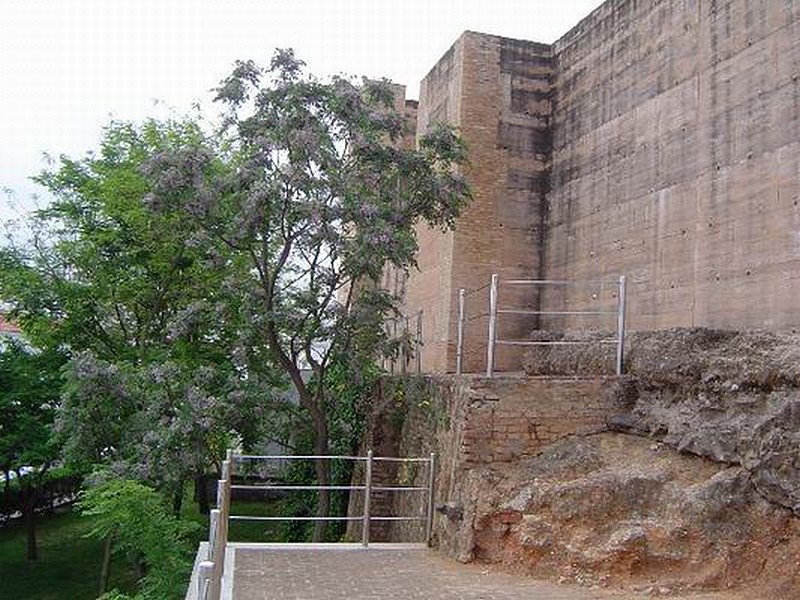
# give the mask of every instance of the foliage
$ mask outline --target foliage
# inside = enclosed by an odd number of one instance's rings
[[[185,480],[201,474],[218,463],[232,435],[251,440],[259,435],[276,381],[268,361],[245,362],[243,348],[253,346],[242,338],[241,301],[213,264],[221,258],[194,236],[193,230],[179,211],[153,213],[144,201],[151,187],[142,167],[154,156],[203,139],[200,124],[186,120],[142,124],[110,123],[104,134],[99,152],[77,160],[62,156],[56,166],[35,179],[55,196],[54,202],[31,219],[32,237],[26,245],[8,244],[0,253],[0,295],[10,303],[27,336],[42,347],[59,348],[70,354],[63,404],[59,410],[58,428],[69,462],[85,470],[99,463],[112,466],[121,474],[179,490]]]
[[[113,479],[96,487],[90,488],[83,494],[79,507],[83,515],[95,518],[88,536],[100,539],[113,539],[115,551],[136,559],[141,556],[145,565],[146,573],[139,583],[141,589],[135,598],[161,600],[180,597],[184,591],[191,566],[190,556],[193,549],[189,541],[196,524],[179,520],[171,515],[164,505],[162,497],[153,489],[134,481]],[[119,598],[125,597],[113,591],[108,597]]]
[[[81,488],[83,480],[82,476],[67,468],[51,468],[39,476],[36,486],[36,500],[34,508],[38,511],[50,510],[62,503],[68,502],[72,499],[76,498]],[[25,500],[20,479],[15,477],[5,483],[0,504],[0,523],[23,510]]]
[[[17,470],[23,467],[32,467],[37,470],[51,465],[57,454],[51,433],[51,428],[57,404],[60,379],[59,371],[64,359],[58,352],[35,352],[14,341],[8,343],[0,351],[0,463],[4,470]]]
[[[314,428],[314,453],[329,453],[331,410],[336,401],[327,387],[327,371],[337,359],[354,371],[379,352],[392,351],[381,325],[396,308],[397,299],[376,284],[385,268],[411,269],[417,248],[415,225],[421,220],[434,227],[452,227],[470,192],[457,167],[466,161],[466,148],[452,129],[437,125],[420,139],[419,150],[406,149],[398,143],[405,121],[394,111],[392,90],[385,83],[365,81],[360,87],[340,76],[324,83],[308,75],[290,50],[278,50],[266,70],[251,62],[239,62],[218,90],[218,99],[228,107],[226,127],[217,140],[191,143],[156,154],[146,170],[153,183],[149,203],[155,214],[182,212],[195,227],[194,236],[224,259],[217,262],[218,276],[237,289],[250,331],[251,354],[259,355],[265,347],[273,361],[287,373]],[[329,464],[319,461],[316,475],[320,485],[330,483]],[[327,515],[329,496],[320,492],[317,513]],[[302,377],[304,367],[314,372],[309,382]],[[324,525],[317,526],[316,538],[324,535]]]
[[[28,539],[26,555],[29,560],[37,560],[35,513],[44,480],[58,455],[58,446],[52,433],[52,425],[57,404],[60,379],[59,371],[64,359],[57,351],[36,352],[18,342],[10,341],[0,351],[0,465],[8,478],[9,471],[14,471],[19,489],[19,502],[26,526]]]
[[[85,536],[93,523],[93,519],[71,512],[43,515],[38,524],[40,558],[37,562],[24,560],[24,549],[26,542],[26,534],[23,525],[13,523],[0,528],[0,597],[18,600],[93,600],[97,595],[97,575],[102,554],[102,542]],[[110,570],[110,586],[126,592],[135,590],[134,570],[123,555],[114,558]]]
[[[209,460],[223,456],[235,433],[252,441],[260,432],[259,424],[269,415],[269,397],[256,382],[238,378],[223,367],[204,366],[194,369],[176,362],[136,365],[103,361],[88,352],[76,355],[67,369],[62,408],[58,421],[59,432],[66,438],[65,455],[71,463],[84,466],[106,463],[120,476],[131,476],[165,488],[205,469]]]

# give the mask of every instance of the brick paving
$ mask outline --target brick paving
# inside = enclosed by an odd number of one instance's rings
[[[478,565],[464,565],[436,556],[423,548],[365,549],[355,546],[343,546],[336,548],[305,548],[301,546],[265,549],[243,546],[235,548],[233,588],[233,600],[580,600],[633,600],[653,597],[646,593],[614,592],[559,585],[492,571]],[[733,600],[732,596],[708,594],[680,597],[686,600]]]

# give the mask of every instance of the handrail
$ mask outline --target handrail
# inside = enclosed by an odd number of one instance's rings
[[[585,286],[608,285],[616,285],[620,282],[614,280],[541,280],[509,279],[502,282],[507,285],[552,285],[575,286]]]
[[[197,596],[199,600],[220,600],[225,569],[225,556],[227,547],[229,523],[236,521],[270,522],[277,521],[311,522],[326,521],[362,522],[362,543],[366,548],[370,542],[370,522],[400,522],[425,521],[425,541],[430,545],[432,537],[435,472],[435,454],[431,453],[428,457],[375,457],[370,449],[365,456],[333,455],[246,455],[228,450],[222,465],[222,477],[217,484],[217,507],[210,512],[208,555],[198,566]],[[292,491],[331,490],[364,491],[364,514],[355,516],[268,516],[231,514],[232,491],[248,489]],[[365,481],[363,485],[264,485],[232,484],[236,460],[337,460],[365,461]],[[371,492],[427,492],[425,516],[394,515],[378,516],[370,514]],[[404,485],[372,485],[372,466],[376,462],[427,463],[428,469],[427,486]]]
[[[502,279],[495,273],[488,284],[472,290],[458,289],[457,337],[456,344],[456,375],[462,375],[464,370],[465,344],[465,325],[479,319],[488,317],[488,335],[486,355],[486,377],[493,377],[497,345],[518,346],[576,345],[592,343],[616,344],[616,373],[621,376],[624,366],[625,308],[626,281],[623,275],[617,280],[576,280],[524,279]],[[613,339],[591,340],[560,340],[546,341],[510,340],[498,339],[498,319],[500,315],[547,316],[578,316],[617,317],[616,335]],[[618,288],[616,310],[538,310],[521,307],[499,306],[499,290],[501,286],[578,286],[593,287],[610,285]],[[466,316],[466,298],[489,287],[488,312]]]
[[[239,454],[234,455],[235,459],[248,460],[344,460],[361,461],[366,460],[366,457],[345,455],[248,455]]]
[[[223,464],[223,478],[218,485],[218,509],[212,511],[211,544],[215,559],[213,576],[211,580],[211,600],[219,600],[218,596],[213,595],[220,585],[222,568],[216,558],[220,556],[219,546],[227,542],[227,523],[231,521],[253,521],[258,522],[291,521],[307,522],[330,521],[362,522],[362,544],[367,547],[370,542],[370,523],[378,521],[426,521],[425,534],[426,543],[430,544],[432,535],[435,462],[435,454],[431,453],[428,457],[398,457],[374,456],[370,449],[365,456],[343,455],[259,455],[228,452],[228,459]],[[232,490],[317,491],[321,490],[338,491],[358,491],[364,493],[364,513],[357,516],[268,516],[231,514],[230,506]],[[233,465],[238,461],[281,461],[285,460],[346,460],[365,463],[365,482],[360,485],[297,485],[232,483]],[[370,514],[372,492],[426,492],[425,516],[392,515],[378,516]],[[373,485],[373,465],[378,462],[411,463],[422,463],[427,465],[428,475],[427,485]]]
[[[497,274],[492,274],[490,284],[489,316],[486,370],[486,377],[493,377],[496,349],[497,345],[516,346],[552,346],[581,345],[590,343],[609,344],[616,344],[616,375],[622,375],[624,367],[625,305],[626,278],[623,274],[617,282],[605,281],[579,281],[510,279],[501,281]],[[504,314],[536,315],[617,316],[617,334],[615,338],[594,340],[558,340],[546,341],[497,339],[498,317]],[[570,285],[579,286],[614,285],[618,286],[617,307],[615,311],[563,310],[540,310],[505,308],[498,308],[498,296],[501,283],[505,285]],[[459,312],[459,319],[463,318],[463,311]],[[458,355],[463,351],[459,348]]]

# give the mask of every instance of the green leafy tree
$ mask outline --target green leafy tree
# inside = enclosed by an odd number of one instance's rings
[[[196,479],[200,508],[207,510],[205,472],[217,463],[232,432],[248,440],[256,437],[269,405],[269,390],[276,386],[272,371],[265,360],[246,365],[241,348],[253,345],[243,337],[241,302],[214,264],[223,258],[211,247],[206,247],[180,211],[154,213],[145,203],[150,187],[142,167],[155,156],[179,150],[204,138],[199,124],[188,120],[142,124],[111,123],[105,131],[99,151],[78,161],[63,156],[54,168],[35,179],[55,196],[53,202],[30,220],[31,238],[23,245],[7,245],[0,254],[0,296],[11,303],[14,314],[32,340],[43,347],[60,347],[71,355],[63,403],[59,411],[58,423],[67,458],[87,470],[99,462],[113,468],[121,475],[147,481],[173,492],[178,510],[185,480]],[[225,276],[236,277],[237,265],[230,265]]]
[[[112,479],[102,484],[88,489],[82,496],[79,507],[83,515],[92,517],[93,525],[88,535],[106,541],[106,551],[100,576],[100,593],[105,594],[109,574],[110,554],[115,551],[129,557],[136,565],[140,573],[138,600],[165,600],[183,597],[191,565],[191,535],[198,527],[197,523],[183,522],[173,517],[165,507],[161,496],[153,489],[134,481],[118,479]],[[107,597],[123,599],[127,597],[114,589]]]
[[[6,472],[14,472],[20,492],[21,506],[26,533],[26,556],[30,561],[38,558],[36,531],[36,508],[42,485],[46,480],[48,472],[57,460],[59,449],[53,434],[53,421],[59,399],[60,369],[65,357],[56,352],[36,352],[20,343],[7,342],[0,351],[0,464]]]
[[[332,407],[337,401],[329,390],[327,372],[335,360],[348,365],[356,378],[358,367],[388,348],[381,324],[396,308],[396,299],[376,284],[385,268],[412,269],[417,248],[415,227],[420,221],[441,229],[451,227],[470,194],[458,167],[466,161],[466,149],[456,133],[446,126],[435,126],[419,140],[419,150],[404,149],[397,141],[403,133],[404,119],[394,111],[392,90],[382,82],[366,82],[359,86],[340,76],[324,83],[307,74],[291,50],[278,50],[266,70],[251,62],[239,62],[218,90],[218,100],[227,106],[226,127],[213,142],[191,143],[154,155],[146,171],[152,185],[148,201],[155,215],[182,211],[205,247],[225,258],[216,264],[218,276],[234,288],[243,305],[252,360],[269,358],[289,376],[313,429],[315,454],[330,453]],[[319,460],[315,474],[320,485],[330,484],[330,464]],[[326,516],[331,505],[328,491],[318,492],[317,515]],[[313,536],[318,540],[325,536],[325,522],[320,521]],[[313,371],[311,380],[302,377],[304,368]]]

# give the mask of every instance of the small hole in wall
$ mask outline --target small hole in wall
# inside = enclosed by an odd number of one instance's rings
[[[746,270],[746,275],[749,275],[747,276],[751,275],[751,270],[747,269],[749,270]]]

